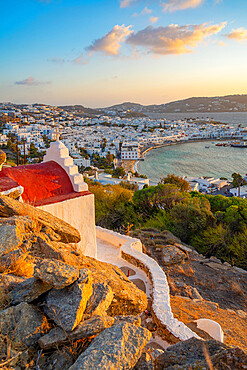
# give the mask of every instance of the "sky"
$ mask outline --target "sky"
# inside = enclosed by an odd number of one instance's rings
[[[128,101],[144,104],[161,104],[194,96],[215,96],[247,93],[247,0],[21,0],[0,0],[0,102],[27,103],[40,103],[56,105],[79,104],[89,107],[103,107]]]

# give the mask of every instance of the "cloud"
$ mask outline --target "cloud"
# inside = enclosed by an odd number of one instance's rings
[[[128,7],[136,0],[120,0],[120,7],[123,8]]]
[[[140,14],[143,15],[151,14],[152,12],[152,10],[147,7],[145,7],[141,12]]]
[[[36,80],[32,77],[31,76],[25,79],[20,81],[16,81],[15,84],[18,85],[35,86],[46,84],[50,84],[51,82],[49,81],[45,82],[41,82]]]
[[[47,61],[54,63],[61,64],[65,63],[65,59],[61,58],[54,57],[50,59],[47,59]]]
[[[151,16],[149,19],[150,23],[154,24],[155,23],[160,19],[157,17]]]
[[[149,53],[164,55],[173,54],[178,54],[191,53],[194,48],[207,37],[218,33],[226,26],[226,22],[220,23],[222,24],[209,25],[205,23],[198,25],[186,25],[182,26],[174,25],[170,25],[166,27],[159,27],[155,28],[151,26],[137,32],[135,32],[129,35],[126,42],[134,47],[139,47],[147,49]]]
[[[90,55],[82,53],[82,54],[78,56],[78,57],[71,61],[74,63],[84,65],[88,64],[90,59]]]
[[[119,25],[115,25],[112,29],[112,30],[102,37],[98,39],[95,40],[91,45],[86,48],[86,50],[90,55],[94,52],[100,52],[104,54],[105,55],[110,55],[115,56],[119,55],[119,51],[122,45],[122,44],[125,40],[133,31],[130,29],[132,26]]]
[[[206,0],[154,0],[157,2],[162,6],[164,11],[168,11],[171,12],[179,10],[184,10],[190,8],[195,8],[201,5]],[[137,0],[120,0],[120,6],[121,8],[125,8],[130,6],[134,4]],[[219,3],[223,0],[215,0],[217,4],[218,3]]]
[[[171,12],[179,10],[184,10],[190,8],[195,8],[202,4],[205,0],[168,0],[164,3],[165,2],[162,2],[163,10]]]
[[[231,33],[225,35],[227,38],[232,39],[239,41],[242,41],[247,39],[247,29],[241,28],[237,28],[239,29],[232,30],[232,32],[229,32]]]
[[[131,16],[136,17],[137,17],[145,15],[148,15],[152,13],[152,9],[150,9],[147,7],[146,7],[139,13],[135,13]]]

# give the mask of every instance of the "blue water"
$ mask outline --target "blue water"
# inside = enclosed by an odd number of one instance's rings
[[[147,175],[152,181],[158,181],[169,173],[181,176],[204,176],[225,177],[230,180],[233,172],[237,172],[243,175],[247,174],[247,148],[218,147],[214,145],[217,141],[213,143],[209,141],[202,142],[197,142],[180,144],[154,149],[145,154],[145,160],[138,163],[138,172]],[[205,148],[205,146],[209,146],[209,148]]]

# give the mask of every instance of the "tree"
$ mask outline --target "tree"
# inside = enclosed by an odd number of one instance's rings
[[[232,183],[234,188],[238,187],[238,196],[240,196],[240,186],[245,185],[246,183],[246,182],[243,178],[239,173],[234,172],[232,175],[233,180]]]
[[[111,152],[108,152],[106,156],[106,161],[108,166],[110,166],[112,164],[114,157],[115,156],[109,153]]]
[[[125,172],[123,167],[117,167],[117,168],[113,170],[112,177],[117,178],[121,178],[119,177],[123,178],[125,176]]]
[[[182,201],[184,198],[183,194],[181,193],[175,185],[164,184],[160,184],[157,186],[151,186],[147,188],[138,191],[134,193],[133,201],[136,208],[138,212],[142,215],[144,219],[149,218],[160,210],[171,210],[174,205]]]
[[[180,191],[190,191],[191,189],[190,184],[185,180],[182,177],[176,176],[173,174],[168,174],[167,176],[161,179],[160,183],[163,184],[173,184],[177,186]]]
[[[190,242],[191,238],[195,235],[209,227],[215,226],[215,219],[210,209],[210,204],[208,200],[204,198],[187,198],[182,202],[174,206],[171,211],[171,216],[172,220],[171,227],[171,231],[175,233],[175,235],[185,242]]]
[[[34,143],[32,141],[30,144],[29,153],[30,157],[31,157],[33,158],[38,156],[38,149],[36,148]]]
[[[137,191],[138,189],[138,185],[134,183],[130,183],[129,181],[121,181],[119,185],[126,189],[133,191]]]

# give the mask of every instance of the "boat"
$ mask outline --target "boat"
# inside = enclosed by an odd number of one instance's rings
[[[229,145],[232,147],[243,148],[247,148],[247,142],[237,142],[239,143],[233,143]]]
[[[205,148],[209,148],[209,146],[205,146]]]
[[[215,146],[223,146],[223,143],[216,143]]]

